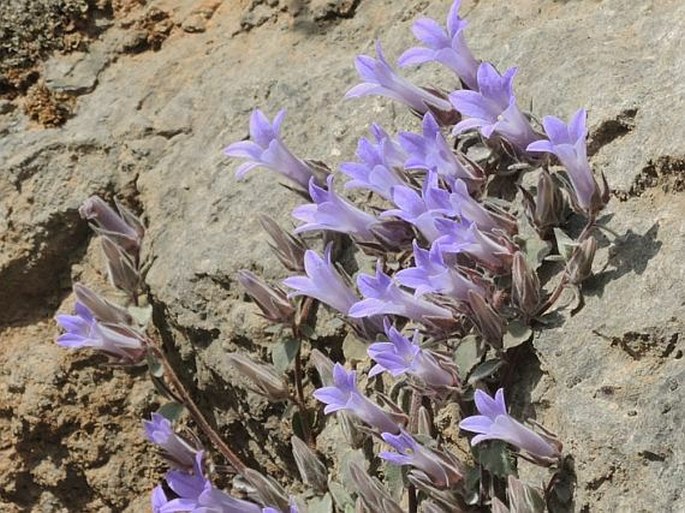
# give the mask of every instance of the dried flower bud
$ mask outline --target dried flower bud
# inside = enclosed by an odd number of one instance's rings
[[[499,315],[485,300],[482,295],[472,290],[468,291],[468,301],[471,312],[471,319],[475,324],[486,343],[497,349],[502,349],[503,332],[502,319]]]
[[[500,501],[497,497],[493,497],[492,501],[491,502],[491,507],[492,513],[510,513],[510,511],[506,506],[505,504]]]
[[[432,437],[432,422],[431,415],[429,411],[425,406],[421,406],[418,411],[418,419],[417,428],[418,434],[424,436],[428,437]]]
[[[535,222],[538,227],[544,229],[551,227],[558,226],[562,222],[564,207],[564,201],[563,196],[559,187],[555,182],[551,174],[544,169],[539,178],[537,189],[535,212]]]
[[[229,363],[233,365],[238,371],[252,381],[256,387],[256,392],[264,396],[271,401],[281,401],[286,400],[291,396],[287,385],[281,375],[278,374],[273,366],[262,363],[255,362],[250,358],[239,353],[235,353],[228,356]]]
[[[321,380],[323,386],[333,386],[333,374],[334,362],[323,353],[317,349],[313,349],[310,354],[309,360],[313,363]]]
[[[326,492],[327,488],[327,473],[325,465],[319,459],[315,452],[310,448],[302,440],[294,435],[291,440],[293,455],[299,472],[303,482],[322,493]]]
[[[80,283],[74,283],[73,289],[78,302],[84,305],[93,315],[99,321],[105,323],[116,324],[133,325],[133,319],[129,312],[119,306],[114,304],[103,298],[93,291]]]
[[[101,240],[103,250],[107,263],[107,270],[110,281],[113,286],[134,296],[138,295],[141,279],[140,274],[130,256],[119,246],[104,236]]]
[[[264,229],[269,235],[273,242],[271,247],[282,264],[289,270],[295,272],[304,272],[304,255],[306,248],[304,244],[299,237],[294,236],[283,229],[271,217],[264,215],[260,215],[260,223]]]
[[[566,265],[566,272],[571,283],[577,285],[592,275],[592,265],[597,248],[597,241],[594,237],[590,237],[577,245]]]
[[[377,479],[371,478],[360,465],[353,461],[349,461],[347,469],[357,488],[357,492],[364,502],[367,507],[374,513],[403,513],[402,510],[389,493]]]
[[[527,263],[525,257],[522,252],[517,252],[514,256],[512,267],[512,303],[527,317],[534,315],[538,308],[540,301],[540,283],[536,272]]]
[[[290,324],[292,321],[295,309],[284,292],[279,288],[269,285],[252,273],[246,270],[242,270],[237,273],[237,279],[249,295],[252,297],[266,319],[274,323]]]
[[[255,470],[250,468],[246,468],[243,474],[245,478],[256,490],[261,500],[265,504],[269,504],[277,507],[282,511],[289,511],[289,501],[287,493],[283,489],[273,478],[266,476]]]

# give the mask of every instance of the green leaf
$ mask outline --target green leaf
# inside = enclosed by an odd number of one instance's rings
[[[286,372],[297,356],[300,346],[300,342],[298,339],[290,338],[286,338],[279,341],[273,345],[271,353],[272,361],[277,371],[282,374]]]
[[[505,363],[503,360],[495,358],[485,361],[477,366],[468,377],[468,384],[473,385],[477,382],[485,379],[496,373]]]
[[[453,359],[457,367],[460,376],[467,376],[474,368],[478,363],[480,359],[480,351],[477,337],[474,335],[469,335],[461,340],[454,352]]]
[[[333,513],[333,502],[330,494],[326,493],[323,497],[312,497],[307,503],[307,511],[310,513]]]
[[[503,346],[505,350],[514,348],[530,340],[533,334],[532,329],[521,321],[517,319],[509,323],[503,337]]]
[[[176,401],[171,401],[166,403],[159,408],[157,412],[169,420],[173,422],[180,418],[184,411],[184,406]]]
[[[345,511],[349,508],[354,509],[355,502],[350,493],[339,483],[335,481],[330,481],[328,484],[329,490],[337,507],[338,510]]]
[[[493,440],[486,444],[480,444],[474,448],[477,459],[484,468],[494,475],[501,477],[506,477],[516,473],[514,458],[506,443]]]
[[[127,309],[130,314],[138,325],[143,328],[146,328],[150,322],[152,317],[152,305],[147,305],[143,306],[129,306]]]
[[[151,352],[147,352],[147,356],[146,356],[148,368],[150,375],[156,378],[163,378],[164,374],[164,370],[162,365],[160,361],[151,354]]]
[[[403,471],[401,466],[392,464],[385,462],[383,465],[383,469],[384,477],[383,481],[388,491],[395,500],[400,501],[405,488],[404,481]]]
[[[554,228],[554,233],[556,240],[557,246],[559,253],[564,259],[564,261],[568,261],[577,245],[577,243],[572,239],[564,232],[559,228]]]
[[[367,353],[368,344],[362,341],[352,333],[350,331],[345,338],[342,345],[342,348],[346,361],[363,361],[368,358]]]

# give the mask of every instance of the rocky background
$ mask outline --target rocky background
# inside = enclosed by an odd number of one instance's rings
[[[265,434],[279,431],[281,410],[245,395],[226,363],[226,353],[237,349],[266,354],[271,337],[235,282],[235,272],[244,267],[276,280],[285,276],[256,220],[265,211],[287,225],[296,199],[267,172],[255,172],[244,183],[234,180],[235,164],[222,157],[221,148],[246,136],[249,112],[257,106],[272,114],[286,107],[285,138],[298,154],[328,162],[332,167],[353,157],[356,141],[376,119],[391,132],[418,127],[418,121],[385,99],[342,100],[343,93],[356,82],[354,55],[372,52],[373,39],[380,37],[391,60],[414,42],[408,27],[418,14],[443,20],[452,1],[394,0],[5,0],[0,7],[0,506],[4,512],[147,512],[148,494],[164,470],[143,439],[139,420],[159,406],[159,398],[142,371],[107,367],[97,358],[55,347],[54,313],[72,309],[71,282],[80,280],[107,291],[99,250],[76,209],[91,193],[119,199],[146,218],[146,253],[152,263],[148,277],[155,325],[184,381],[226,439],[254,464],[278,478],[287,473],[288,445]],[[610,234],[596,261],[596,275],[585,286],[586,306],[534,335],[535,360],[520,369],[524,412],[556,431],[576,460],[578,512],[681,512],[685,507],[682,480],[685,473],[685,369],[683,362],[685,323],[685,74],[685,4],[679,0],[516,0],[463,0],[461,13],[471,22],[466,36],[476,55],[503,68],[519,65],[516,85],[519,101],[540,117],[550,113],[565,119],[580,106],[588,107],[594,168],[605,172],[612,187]],[[406,73],[418,82],[451,86],[449,73],[430,65]],[[334,341],[339,329],[329,324],[320,342]]]

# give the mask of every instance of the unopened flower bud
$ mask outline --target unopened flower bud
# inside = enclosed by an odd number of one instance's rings
[[[347,471],[356,486],[356,491],[358,495],[372,512],[393,513],[403,513],[403,511],[390,494],[377,480],[369,476],[365,470],[356,461],[349,461],[347,464]]]
[[[291,440],[293,455],[299,472],[303,482],[308,485],[323,493],[327,490],[327,473],[325,465],[319,459],[315,452],[307,446],[307,444],[294,435]]]
[[[78,211],[81,217],[95,223],[94,231],[108,238],[132,256],[137,257],[144,232],[144,227],[138,218],[121,204],[117,203],[117,212],[98,196],[92,196],[85,201]]]
[[[540,301],[540,283],[536,272],[527,263],[525,257],[522,252],[517,252],[514,256],[512,267],[512,303],[527,317],[534,315],[538,308]]]
[[[482,295],[472,290],[468,291],[468,302],[470,306],[472,320],[476,325],[486,343],[497,349],[501,349],[502,345],[503,333],[502,319],[499,315],[485,300]]]
[[[289,500],[286,492],[272,477],[265,476],[256,470],[249,468],[245,468],[243,475],[245,478],[256,490],[259,497],[264,504],[269,504],[277,507],[282,511],[289,511]]]
[[[263,214],[260,218],[260,223],[264,229],[269,235],[273,241],[272,248],[281,263],[289,270],[295,272],[304,272],[304,256],[306,248],[302,241],[297,237],[287,232],[270,217]]]
[[[592,275],[592,265],[597,248],[597,241],[594,237],[590,237],[579,244],[574,250],[566,266],[566,272],[571,283],[577,285]]]
[[[104,323],[132,325],[134,320],[128,311],[101,297],[93,291],[80,283],[74,283],[73,289],[78,302],[84,305],[93,315],[99,321]]]
[[[237,273],[237,279],[249,295],[252,297],[266,319],[274,323],[289,324],[292,320],[295,310],[287,296],[282,290],[268,284],[252,273],[246,270],[242,270]]]
[[[138,293],[140,287],[141,279],[140,274],[130,256],[119,246],[106,237],[102,237],[101,243],[107,264],[107,270],[110,281],[113,286],[134,296]]]
[[[259,363],[254,361],[250,358],[241,354],[235,353],[228,356],[230,363],[242,374],[251,380],[256,387],[256,392],[261,394],[271,401],[282,401],[290,398],[290,393],[287,385],[282,377],[276,371],[274,367],[263,363]]]
[[[550,173],[543,171],[540,176],[537,188],[535,212],[535,221],[539,228],[545,229],[550,227],[557,226],[561,223],[563,217],[564,203],[563,196],[559,187],[555,182]]]

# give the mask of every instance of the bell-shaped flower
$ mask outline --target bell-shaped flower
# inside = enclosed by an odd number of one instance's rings
[[[468,185],[462,180],[458,179],[451,182],[450,188],[452,192],[450,196],[450,200],[458,217],[463,221],[475,223],[480,230],[486,232],[491,232],[498,229],[503,230],[508,233],[516,233],[517,229],[516,219],[512,216],[503,212],[497,213],[485,207],[484,204],[473,198],[469,192]]]
[[[348,315],[353,318],[369,317],[375,315],[394,314],[418,321],[422,321],[426,318],[435,318],[450,319],[452,315],[451,311],[426,300],[417,297],[399,287],[395,280],[383,272],[382,263],[378,262],[375,276],[365,275],[360,275],[357,280],[358,287],[365,299],[356,303],[350,308]]]
[[[310,180],[313,176],[313,171],[311,167],[293,154],[283,141],[280,134],[280,128],[285,116],[285,110],[279,111],[272,124],[260,109],[256,109],[252,114],[250,120],[250,140],[236,142],[224,149],[224,154],[231,157],[248,159],[236,170],[236,177],[240,179],[251,170],[258,167],[264,167],[281,174],[305,192],[308,188]]]
[[[370,345],[367,351],[369,355],[376,363],[369,373],[369,378],[386,371],[395,377],[404,374],[415,376],[425,383],[430,388],[441,389],[458,386],[458,378],[453,368],[449,368],[438,360],[434,354],[421,348],[419,344],[419,333],[416,329],[411,340],[404,336],[386,320],[385,325],[385,332],[389,342],[377,342]]]
[[[458,426],[463,430],[478,434],[470,441],[473,446],[485,441],[495,439],[504,441],[524,451],[529,458],[541,465],[550,465],[558,461],[561,455],[561,444],[550,437],[539,434],[522,424],[507,413],[503,389],[500,388],[496,393],[494,399],[480,389],[475,391],[474,399],[479,415],[470,416],[462,420]]]
[[[309,184],[309,192],[314,203],[298,206],[292,212],[293,217],[306,223],[294,229],[295,234],[315,230],[329,230],[355,236],[363,240],[371,240],[375,238],[370,228],[379,221],[376,217],[361,210],[348,201],[339,196],[333,188],[333,175],[328,175],[327,180],[327,188],[320,187],[313,178]]]
[[[113,360],[126,364],[132,364],[139,363],[145,356],[146,351],[140,336],[130,328],[121,324],[100,323],[89,309],[79,302],[76,302],[75,309],[76,315],[61,314],[56,316],[56,321],[66,332],[56,339],[57,344],[64,347],[77,349],[84,348],[91,348],[103,353]]]
[[[481,232],[475,223],[463,222],[458,222],[446,219],[436,219],[437,229],[444,235],[436,240],[435,244],[439,246],[441,251],[447,253],[466,253],[491,271],[501,273],[508,273],[511,268],[515,248],[505,237]]]
[[[403,53],[397,63],[402,67],[432,61],[439,62],[454,71],[468,88],[476,90],[478,86],[476,76],[479,63],[475,58],[466,43],[463,32],[469,23],[460,17],[458,13],[460,6],[461,0],[455,0],[447,16],[447,30],[443,29],[435,20],[428,18],[419,19],[412,25],[412,31],[417,39],[427,47],[418,47],[412,48]]]
[[[431,484],[439,489],[450,487],[455,485],[463,479],[463,474],[457,466],[437,452],[419,444],[406,430],[401,430],[399,434],[382,433],[382,439],[396,451],[380,451],[379,457],[393,464],[403,466],[410,466],[422,472],[427,477]]]
[[[555,155],[566,169],[569,178],[574,192],[575,201],[580,210],[592,215],[601,210],[606,202],[593,175],[587,156],[587,148],[586,143],[587,133],[586,120],[587,114],[585,109],[580,109],[573,116],[568,124],[553,116],[547,116],[543,118],[543,124],[548,140],[541,140],[531,143],[526,150],[530,152],[547,152]]]
[[[348,162],[341,164],[340,170],[352,179],[345,183],[345,189],[364,188],[372,191],[387,199],[391,199],[391,193],[392,187],[406,184],[401,175],[407,155],[400,145],[395,141],[377,124],[373,124],[370,131],[376,142],[363,138],[359,140],[356,154],[360,162]]]
[[[436,228],[436,220],[448,215],[455,215],[454,207],[450,200],[450,192],[439,187],[437,173],[429,172],[423,183],[421,194],[409,186],[397,186],[392,189],[392,200],[398,208],[388,210],[380,214],[380,218],[396,217],[405,221],[412,225],[431,243],[443,234]]]
[[[405,132],[399,135],[399,141],[408,156],[404,166],[408,169],[424,169],[452,179],[460,179],[472,181],[479,181],[482,177],[477,171],[461,162],[445,139],[434,116],[429,112],[424,115],[422,124],[423,134]]]
[[[355,293],[336,269],[331,259],[331,248],[330,244],[325,250],[323,259],[313,250],[305,251],[304,263],[306,276],[295,276],[284,279],[283,284],[294,290],[288,297],[300,295],[312,297],[346,315],[350,309],[359,299]]]
[[[342,364],[336,363],[333,369],[333,385],[320,388],[313,393],[314,397],[321,402],[325,403],[324,413],[328,414],[342,410],[349,411],[370,426],[382,432],[398,433],[400,428],[390,414],[382,409],[359,391],[356,384],[356,371],[346,371]]]
[[[454,133],[459,134],[474,128],[478,128],[483,137],[488,138],[497,133],[521,151],[525,151],[529,144],[540,138],[533,129],[529,121],[518,107],[513,91],[513,79],[518,69],[512,67],[501,76],[492,64],[485,62],[480,64],[477,74],[478,91],[459,90],[454,92],[449,95],[450,100],[457,111],[465,118],[454,127]]]
[[[466,301],[469,290],[482,292],[482,288],[459,272],[455,267],[445,264],[440,244],[433,244],[430,250],[423,249],[414,241],[413,246],[414,266],[399,271],[396,276],[398,282],[404,286],[415,289],[414,295],[419,296],[429,293],[441,294],[460,301]]]
[[[151,420],[144,420],[143,423],[147,439],[162,449],[167,459],[176,467],[180,469],[191,470],[196,462],[195,460],[198,450],[190,445],[187,441],[174,432],[171,422],[161,414],[157,413],[152,413]]]
[[[413,84],[406,79],[396,74],[390,65],[384,57],[380,41],[376,41],[376,59],[365,55],[358,56],[355,62],[355,66],[363,82],[346,92],[345,98],[354,98],[371,95],[385,96],[405,104],[421,114],[425,113],[432,107],[442,111],[453,111],[452,105],[446,100]]]
[[[169,489],[175,494],[176,498],[168,499],[163,489],[159,487],[153,491],[153,513],[174,513],[178,512],[203,513],[262,513],[262,508],[256,504],[233,497],[214,487],[209,479],[205,477],[203,470],[203,452],[199,451],[197,455],[192,473],[173,470],[167,473],[166,480]]]

